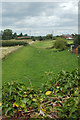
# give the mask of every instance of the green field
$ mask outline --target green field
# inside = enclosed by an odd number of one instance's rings
[[[31,45],[38,48],[50,48],[54,46],[54,44],[55,40],[45,40],[47,41],[43,40],[45,41],[37,41]],[[64,40],[68,43],[66,44],[73,44],[73,40],[66,40],[63,38],[56,38],[57,41],[58,39],[61,40],[59,39]]]
[[[47,81],[47,79],[45,76],[43,79],[42,74],[43,76],[45,71],[46,72],[52,71],[56,74],[62,70],[71,71],[78,67],[78,59],[77,55],[73,55],[71,52],[66,49],[65,51],[55,52],[54,49],[42,49],[34,47],[37,46],[35,45],[39,46],[39,43],[35,43],[33,48],[33,46],[34,45],[28,46],[23,47],[16,51],[11,54],[4,59],[2,63],[2,79],[3,77],[2,83],[10,81],[19,81],[24,83],[28,86],[30,86],[29,78],[31,80],[32,86],[36,87],[40,87],[40,85],[46,81]],[[40,42],[40,48],[41,46],[42,42],[41,44]]]
[[[32,46],[40,48],[48,48],[53,46],[54,44],[55,39],[54,41],[50,40],[47,41],[36,41],[36,42],[32,44]]]

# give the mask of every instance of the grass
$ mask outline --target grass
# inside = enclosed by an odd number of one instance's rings
[[[37,41],[33,44],[31,45],[38,48],[50,48],[54,46],[54,44],[55,40],[47,40],[43,41]],[[68,43],[66,44],[73,44],[73,40],[67,40],[63,38],[57,38],[56,36],[56,40],[61,40],[59,39],[64,40]]]
[[[54,43],[55,40],[51,41],[53,40],[49,40],[45,41],[37,41],[33,44],[31,45],[38,48],[45,48],[52,47]]]
[[[75,42],[72,40],[67,40],[67,44],[73,44]]]
[[[41,84],[48,80],[46,77],[40,77],[45,74],[43,73],[46,72],[53,71],[53,73],[57,74],[58,72],[62,70],[71,71],[78,67],[78,60],[77,55],[74,55],[67,50],[59,52],[56,52],[52,49],[42,49],[30,46],[26,46],[19,49],[5,58],[2,63],[2,75],[3,77],[2,84],[4,84],[4,82],[16,81],[23,82],[28,86],[30,86],[29,79],[31,80],[32,86],[34,86],[36,88],[41,86]],[[43,43],[41,42],[38,42],[33,45],[37,46],[36,45],[40,47],[45,45],[40,45]]]
[[[23,46],[13,46],[11,47],[0,47],[0,52],[2,49],[2,55],[0,56],[2,59],[6,57],[8,55],[21,47]]]

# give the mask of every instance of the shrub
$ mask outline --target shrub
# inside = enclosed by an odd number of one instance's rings
[[[58,49],[64,50],[66,47],[66,41],[62,40],[56,40],[54,44],[54,46],[57,50]]]
[[[24,41],[9,41],[5,40],[7,41],[2,41],[2,45],[3,47],[7,46],[11,46],[22,45],[26,46],[28,43]]]
[[[78,70],[75,70],[71,72],[67,72],[63,70],[64,71],[59,72],[57,75],[53,75],[53,72],[45,72],[45,76],[46,74],[49,80],[50,81],[46,81],[46,83],[42,85],[42,89],[40,90],[38,89],[36,90],[32,88],[28,88],[28,86],[23,83],[11,82],[10,84],[9,82],[3,86],[2,87],[2,98],[3,96],[2,103],[2,114],[6,116],[7,117],[18,117],[22,116],[26,117],[27,116],[31,117],[29,114],[31,115],[32,111],[35,114],[36,111],[36,115],[39,115],[41,112],[41,110],[44,116],[37,116],[38,117],[46,117],[47,115],[52,117],[54,119],[55,116],[55,120],[58,118],[63,119],[68,119],[72,120],[73,119],[78,120],[79,116],[79,104],[80,104],[79,100],[78,79],[79,81]],[[51,81],[50,79],[51,77]]]

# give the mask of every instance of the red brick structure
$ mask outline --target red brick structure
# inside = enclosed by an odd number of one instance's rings
[[[25,39],[30,39],[30,37],[28,36],[24,36],[22,37],[17,37],[18,40]]]
[[[72,51],[71,49],[72,53],[76,54],[80,54],[80,45],[75,45],[73,46],[72,47]]]

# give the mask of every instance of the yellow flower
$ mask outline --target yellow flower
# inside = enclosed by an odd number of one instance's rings
[[[51,91],[48,91],[44,94],[49,95],[51,94]]]
[[[57,95],[54,95],[55,98]]]
[[[2,105],[2,103],[0,103],[0,108]]]
[[[41,108],[43,109],[41,110],[45,113],[46,113],[46,109]]]
[[[57,89],[59,89],[59,86],[57,86]]]
[[[14,106],[19,107],[19,105],[15,102],[14,101],[13,107],[16,107]]]
[[[35,99],[33,99],[31,100],[36,102],[38,100]]]
[[[24,88],[24,86],[21,87]]]

